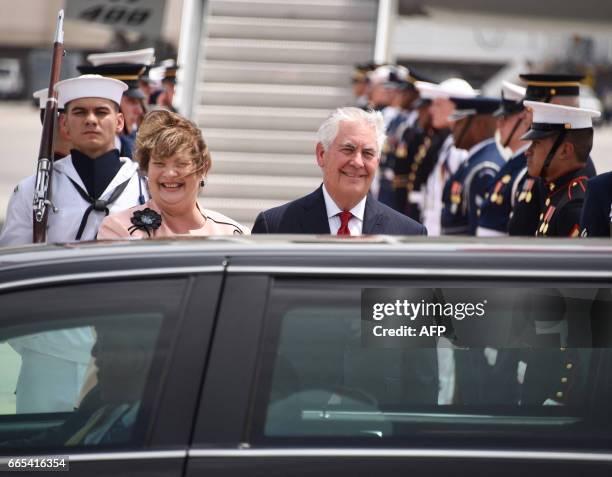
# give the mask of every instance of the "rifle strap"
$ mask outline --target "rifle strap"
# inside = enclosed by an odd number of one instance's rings
[[[91,205],[85,210],[77,233],[75,239],[80,241],[90,214],[94,210],[98,212],[104,212],[106,217],[109,213],[109,210],[108,206],[115,202],[125,189],[130,182],[131,178],[118,185],[113,191],[107,200],[96,199],[91,196],[72,179],[68,178],[83,199]]]

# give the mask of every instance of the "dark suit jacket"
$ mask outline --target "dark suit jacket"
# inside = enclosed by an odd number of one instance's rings
[[[330,234],[329,226],[323,193],[322,186],[306,196],[284,205],[261,212],[257,217],[251,233],[307,234]],[[365,205],[363,229],[363,234],[412,235],[427,235],[427,230],[423,225],[381,203],[368,194]]]

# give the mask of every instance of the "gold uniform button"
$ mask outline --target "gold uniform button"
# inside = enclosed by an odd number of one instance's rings
[[[542,212],[539,217],[540,221],[543,220],[544,215]]]
[[[566,349],[565,347],[561,347],[560,350],[561,351],[563,352],[567,350]]]
[[[545,205],[548,206],[550,205],[550,198],[547,198],[545,202]]]
[[[571,363],[567,363],[566,365],[566,369],[570,370],[571,369],[573,368],[573,364]]]
[[[563,392],[560,392],[560,391],[556,393],[556,397],[559,398],[563,398]]]
[[[568,382],[568,381],[567,377],[562,377],[561,379],[561,383],[565,383],[564,384]]]

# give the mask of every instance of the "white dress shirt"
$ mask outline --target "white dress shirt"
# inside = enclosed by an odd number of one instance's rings
[[[338,207],[327,191],[324,184],[322,188],[331,235],[337,235],[337,232],[341,225],[340,214],[343,210]],[[362,235],[366,197],[364,197],[357,205],[350,210],[352,216],[349,221],[348,225],[351,235]]]

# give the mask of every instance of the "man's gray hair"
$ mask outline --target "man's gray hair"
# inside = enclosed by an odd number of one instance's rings
[[[386,136],[383,115],[379,112],[370,110],[366,111],[355,107],[346,107],[336,109],[321,125],[317,132],[317,141],[323,145],[323,148],[327,151],[335,139],[339,130],[340,121],[361,122],[366,123],[375,130],[377,142],[377,153],[380,156]]]

